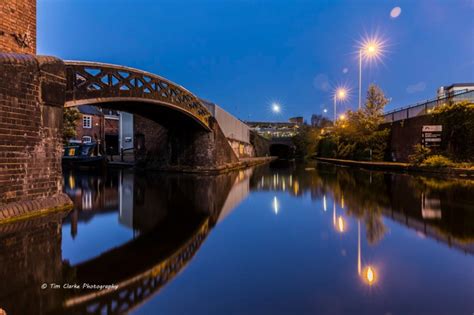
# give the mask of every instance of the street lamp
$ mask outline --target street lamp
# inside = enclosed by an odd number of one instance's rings
[[[272,106],[272,111],[277,114],[281,112],[281,107],[279,103],[274,102],[273,104],[272,102],[271,108]]]
[[[334,125],[337,119],[337,113],[336,104],[338,100],[342,101],[346,99],[348,95],[348,89],[344,87],[339,87],[335,90],[333,98],[334,104]]]
[[[359,49],[359,97],[358,108],[361,109],[361,102],[362,80],[362,61],[363,57],[370,60],[373,59],[379,59],[383,53],[384,49],[384,41],[378,38],[374,37],[374,38],[365,39],[362,43]]]

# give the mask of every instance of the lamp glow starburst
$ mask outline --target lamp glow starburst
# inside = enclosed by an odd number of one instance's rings
[[[362,40],[358,42],[357,49],[358,47],[359,67],[359,97],[358,108],[361,109],[362,83],[362,63],[363,59],[370,63],[373,62],[382,62],[383,58],[387,51],[387,40],[377,34],[372,36],[365,36]]]

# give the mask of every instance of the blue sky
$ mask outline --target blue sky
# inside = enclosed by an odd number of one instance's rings
[[[332,109],[331,92],[337,84],[352,86],[351,99],[340,108],[355,108],[357,104],[358,71],[357,42],[366,35],[378,34],[387,41],[387,51],[381,62],[363,65],[363,85],[365,89],[371,81],[377,83],[392,100],[387,109],[396,108],[434,97],[438,87],[456,82],[474,82],[474,0],[417,0],[395,1],[387,0],[331,1],[269,0],[262,1],[212,0],[201,1],[117,0],[38,0],[38,53],[56,56],[65,59],[96,61],[125,65],[153,72],[184,86],[199,96],[215,102],[241,119],[262,120],[285,120],[290,117],[300,115],[308,119],[312,113],[321,113],[324,108]],[[282,103],[283,112],[277,116],[269,110],[272,100]],[[390,12],[395,7],[401,7],[401,14],[396,18],[390,18]]]

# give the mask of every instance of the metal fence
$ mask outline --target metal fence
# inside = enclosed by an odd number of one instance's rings
[[[388,112],[384,114],[384,118],[387,123],[406,119],[424,115],[429,114],[432,110],[436,106],[445,104],[451,102],[465,101],[465,100],[469,101],[474,102],[474,90],[469,91],[465,91],[442,98],[438,98],[413,105],[401,108]]]

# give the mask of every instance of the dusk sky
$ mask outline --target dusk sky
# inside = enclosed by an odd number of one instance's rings
[[[363,65],[363,88],[371,82],[378,84],[392,100],[388,109],[404,106],[434,97],[438,86],[460,82],[474,82],[474,0],[428,1],[380,1],[299,1],[295,0],[239,1],[222,0],[204,1],[132,1],[38,0],[38,54],[53,55],[64,59],[95,61],[131,66],[158,74],[183,86],[201,97],[213,101],[243,120],[285,120],[289,117],[303,115],[308,121],[312,113],[322,113],[324,108],[328,108],[328,117],[332,115],[332,89],[339,84],[345,84],[352,88],[350,100],[340,108],[357,107],[358,67],[357,42],[366,36],[378,35],[387,42],[385,55],[380,62]],[[272,100],[282,104],[282,114],[276,115],[269,110]],[[396,6],[402,10],[397,17],[391,17],[391,12]]]

